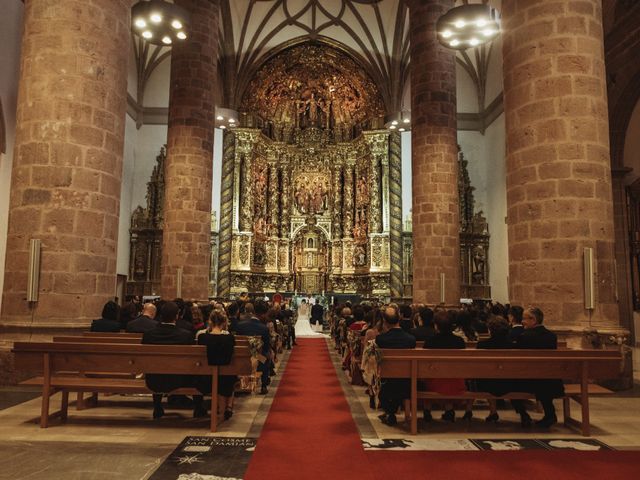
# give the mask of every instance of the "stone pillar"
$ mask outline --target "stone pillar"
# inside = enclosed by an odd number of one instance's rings
[[[221,217],[220,227],[218,257],[218,279],[217,284],[219,296],[226,297],[230,294],[230,276],[231,254],[234,214],[234,192],[237,187],[235,177],[235,134],[231,131],[225,131],[223,137],[223,152],[221,186]]]
[[[208,277],[210,257],[210,226],[214,121],[214,86],[217,79],[217,61],[219,10],[219,0],[181,0],[176,2],[191,13],[191,30],[189,38],[183,43],[176,43],[173,47],[171,62],[171,77],[167,141],[168,149],[165,170],[165,194],[161,288],[162,296],[168,299],[175,297],[177,290],[177,270],[182,268],[182,297],[188,299],[206,299],[208,295]]]
[[[455,52],[441,46],[436,38],[435,26],[437,18],[454,6],[454,0],[411,0],[410,5],[412,148],[412,199],[414,260],[413,265],[413,301],[432,304],[440,302],[440,274],[445,273],[445,303],[458,305],[460,297],[459,214],[459,202],[457,184],[457,151]]]
[[[390,284],[392,297],[402,297],[404,292],[403,285],[403,253],[402,232],[403,228],[402,221],[402,177],[401,142],[401,134],[393,132],[389,138],[390,143],[389,154],[389,182],[390,244],[391,278]]]
[[[2,328],[6,331],[22,331],[49,332],[53,329],[87,328],[91,320],[99,316],[105,302],[114,298],[116,283],[116,261],[126,104],[127,67],[130,44],[130,1],[116,0],[105,2],[30,0],[25,3],[20,82],[18,94],[16,132],[10,199],[6,265],[2,309]],[[39,301],[30,305],[26,301],[30,238],[42,240]]]
[[[614,237],[607,106],[601,7],[601,0],[538,2],[523,0],[505,0],[502,5],[503,33],[504,96],[506,128],[507,199],[510,301],[516,304],[540,306],[545,314],[545,321],[558,329],[581,330],[585,328],[616,327],[619,321],[615,292]],[[596,308],[592,312],[584,309],[583,249],[593,247],[595,259]]]

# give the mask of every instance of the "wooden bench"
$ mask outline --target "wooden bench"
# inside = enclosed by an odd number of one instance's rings
[[[411,412],[410,426],[411,434],[417,434],[417,399],[474,399],[478,398],[495,399],[515,399],[532,398],[531,394],[516,392],[500,397],[495,397],[485,392],[467,392],[460,396],[443,395],[436,392],[419,392],[417,386],[418,379],[454,378],[481,379],[560,379],[579,383],[575,385],[566,385],[563,403],[566,426],[576,423],[570,416],[569,401],[571,397],[580,403],[582,411],[581,431],[584,436],[590,436],[589,409],[588,395],[610,393],[609,391],[595,385],[590,385],[589,381],[616,378],[620,374],[622,366],[622,356],[620,350],[447,350],[425,349],[381,349],[383,359],[380,365],[380,378],[409,378],[411,386],[410,408]]]
[[[16,368],[42,375],[41,378],[31,379],[25,383],[35,385],[42,384],[42,400],[40,426],[46,428],[52,416],[59,416],[65,422],[68,415],[68,392],[139,393],[152,393],[145,385],[144,379],[136,377],[143,373],[210,375],[212,379],[211,412],[211,431],[215,432],[217,427],[218,375],[251,375],[252,369],[249,347],[236,345],[230,366],[208,366],[206,347],[194,345],[156,345],[101,343],[49,342],[15,342],[13,350]],[[59,391],[63,392],[60,412],[49,415],[50,397]],[[171,393],[198,393],[191,389],[181,389]],[[84,376],[88,372],[100,372],[100,376]],[[101,374],[111,374],[106,377]]]

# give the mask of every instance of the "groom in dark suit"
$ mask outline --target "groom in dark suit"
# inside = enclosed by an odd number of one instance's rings
[[[210,376],[196,375],[170,374],[155,374],[151,373],[145,375],[145,381],[148,388],[154,392],[153,397],[154,408],[153,415],[154,420],[160,418],[164,415],[164,410],[161,404],[163,393],[168,393],[179,388],[190,387],[195,388],[204,395],[211,393],[211,380]],[[160,310],[160,323],[154,328],[145,332],[142,338],[142,344],[171,345],[194,345],[194,338],[192,334],[176,326],[176,321],[179,315],[179,306],[173,302],[166,302]],[[193,395],[194,409],[193,414],[195,418],[206,416],[207,412],[203,405],[203,395]]]
[[[310,321],[313,326],[315,331],[315,325],[320,324],[320,329],[322,328],[324,313],[324,307],[320,303],[320,298],[317,298],[314,304],[311,309],[311,319]]]

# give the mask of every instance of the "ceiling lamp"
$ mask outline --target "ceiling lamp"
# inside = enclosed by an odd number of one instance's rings
[[[239,126],[239,116],[237,111],[231,109],[220,107],[215,107],[215,127],[223,130],[229,128],[233,128]]]
[[[409,110],[403,110],[395,113],[385,117],[385,128],[393,132],[403,132],[411,130],[411,115]]]
[[[132,7],[132,28],[133,32],[142,37],[148,42],[158,45],[168,46],[186,39],[190,17],[188,12],[184,9],[172,3],[162,0],[141,0]]]
[[[475,47],[493,40],[500,33],[499,18],[496,9],[484,4],[466,4],[451,9],[437,20],[436,27],[438,39],[443,46],[458,50],[463,50]]]

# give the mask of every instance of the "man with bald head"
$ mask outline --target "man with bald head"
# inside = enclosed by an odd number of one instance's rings
[[[384,328],[385,332],[378,335],[375,341],[378,347],[390,349],[411,349],[416,347],[416,340],[414,336],[404,331],[399,324],[400,321],[398,309],[392,306],[387,306],[383,311]],[[397,424],[396,413],[398,408],[402,403],[404,399],[410,398],[410,380],[402,378],[400,379],[389,379],[381,378],[380,401],[385,413],[379,417],[383,423],[392,426]]]
[[[155,320],[156,314],[156,306],[152,303],[145,303],[141,315],[127,324],[126,332],[131,333],[144,333],[156,327],[159,323]]]

